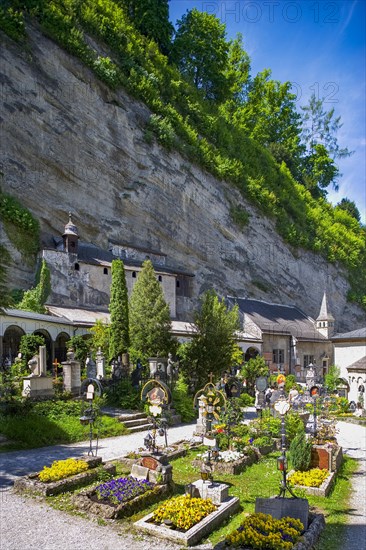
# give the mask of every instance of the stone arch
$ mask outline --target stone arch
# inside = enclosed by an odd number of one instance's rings
[[[58,363],[60,363],[67,360],[67,344],[66,344],[70,339],[70,337],[68,333],[64,332],[60,332],[57,336],[55,342],[54,354],[54,358],[57,359]]]
[[[47,368],[51,373],[52,371],[52,364],[54,356],[53,355],[53,342],[51,337],[48,331],[44,329],[38,329],[33,332],[34,335],[43,336],[45,340],[46,352],[46,360]]]
[[[3,357],[1,358],[1,363],[3,364],[5,360],[9,359],[12,363],[19,352],[20,341],[22,336],[26,334],[24,330],[20,327],[16,325],[11,325],[4,331],[3,342]]]
[[[257,357],[259,354],[260,353],[258,349],[252,346],[250,347],[248,347],[245,353],[244,357],[244,361],[246,362],[253,358]]]

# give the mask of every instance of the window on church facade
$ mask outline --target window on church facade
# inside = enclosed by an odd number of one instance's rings
[[[136,273],[134,270],[132,273],[132,278],[136,278]]]
[[[80,266],[79,263],[75,263],[74,267],[75,271],[79,271],[80,270]]]
[[[314,364],[314,355],[304,355],[303,362],[303,367],[306,368],[311,364]]]
[[[273,349],[272,356],[273,354],[273,363],[278,364],[283,364],[284,362],[284,349]]]
[[[162,277],[160,274],[158,277],[158,281],[161,282],[162,282]]]
[[[103,274],[108,275],[108,268],[104,268],[103,270]]]

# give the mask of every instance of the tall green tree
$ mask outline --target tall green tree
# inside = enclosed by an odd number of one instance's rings
[[[247,131],[252,138],[275,154],[275,158],[280,163],[284,160],[290,170],[295,166],[295,158],[299,156],[300,149],[301,117],[296,108],[296,97],[291,91],[291,82],[282,83],[279,81],[271,79],[271,73],[270,69],[266,69],[249,79],[245,88],[245,94],[242,104],[234,115],[235,123]]]
[[[165,300],[161,286],[158,281],[151,260],[146,260],[143,264],[142,269],[133,288],[129,304],[130,324],[131,355],[136,359],[139,357],[141,361],[146,362],[147,358],[151,356],[167,357],[169,352],[174,352],[175,346],[175,342],[171,334],[171,324],[169,307]]]
[[[196,9],[191,9],[177,23],[177,29],[172,49],[172,59],[177,65],[181,73],[195,86],[203,92],[206,99],[222,101],[227,98],[230,87],[225,71],[227,70],[228,62],[229,43],[226,39],[226,28],[217,17],[206,12],[201,12]]]
[[[238,33],[235,39],[229,42],[227,65],[225,72],[229,89],[229,93],[228,100],[233,102],[234,105],[239,106],[243,99],[244,90],[249,78],[250,64],[250,59],[243,47],[243,38],[241,33]]]
[[[90,328],[90,333],[92,334],[91,347],[95,354],[98,350],[100,348],[105,358],[109,358],[110,336],[110,325],[100,319],[95,322],[94,326]]]
[[[169,0],[120,0],[120,2],[125,8],[129,17],[139,31],[146,36],[153,39],[158,45],[163,54],[169,54],[171,47],[171,42],[174,30],[173,26],[169,20]]]
[[[321,143],[327,150],[333,159],[349,157],[354,153],[347,148],[341,148],[338,142],[337,134],[343,125],[341,122],[341,116],[335,116],[335,108],[326,111],[324,107],[324,99],[317,99],[314,92],[309,100],[309,104],[301,107],[303,112],[302,119],[302,138],[307,147],[309,153],[313,149],[315,145]]]
[[[112,261],[112,279],[109,308],[111,321],[110,326],[109,353],[110,360],[115,359],[128,351],[130,341],[129,334],[129,319],[128,296],[123,260],[117,259]]]
[[[336,205],[336,207],[347,212],[354,218],[355,218],[359,223],[361,219],[361,215],[355,203],[355,202],[345,197]]]
[[[196,329],[196,333],[192,339],[185,347],[182,369],[187,379],[191,379],[194,374],[197,390],[209,381],[209,373],[211,372],[218,377],[231,366],[233,357],[237,351],[235,337],[235,331],[239,329],[239,315],[237,306],[230,310],[226,306],[224,299],[220,299],[212,289],[202,295],[200,302],[200,308],[194,313],[194,322]]]
[[[302,130],[301,137],[305,152],[302,163],[303,183],[312,193],[315,198],[326,195],[326,188],[332,185],[335,190],[338,190],[337,180],[341,175],[335,161],[339,159],[351,156],[354,153],[347,148],[341,148],[338,142],[337,133],[343,125],[340,116],[335,116],[335,112],[334,107],[327,112],[324,107],[324,99],[317,99],[313,93],[307,105],[301,107],[302,111]]]

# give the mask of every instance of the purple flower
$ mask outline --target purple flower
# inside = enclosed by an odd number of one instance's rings
[[[133,477],[113,479],[96,487],[97,498],[110,500],[115,503],[120,503],[125,502],[153,488],[154,484],[145,480],[139,480]]]

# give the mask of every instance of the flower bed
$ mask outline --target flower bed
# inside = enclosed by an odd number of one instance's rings
[[[255,549],[260,549],[265,548],[269,550],[290,550],[299,539],[304,529],[304,525],[297,519],[286,517],[279,519],[273,518],[271,515],[262,513],[254,513],[244,518],[239,528],[234,531],[227,536],[225,541],[227,545],[234,547],[249,547]]]
[[[311,470],[308,472],[299,472],[289,471],[288,480],[294,487],[294,489],[304,489],[309,494],[326,497],[332,489],[335,480],[336,472],[330,472],[326,470],[320,470],[316,468]],[[308,474],[308,477],[305,475]]]
[[[154,523],[159,524],[169,522],[170,527],[184,531],[188,530],[212,512],[213,512],[218,508],[212,503],[211,499],[196,498],[188,495],[180,495],[182,496],[175,497],[160,505],[153,513],[152,519]]]
[[[39,472],[38,477],[40,481],[45,482],[56,481],[61,480],[85,471],[89,469],[88,463],[84,460],[80,459],[70,458],[70,459],[55,461],[52,463],[51,467],[44,466],[43,470]]]
[[[136,529],[148,534],[169,540],[181,545],[190,546],[195,544],[221,525],[226,519],[237,511],[240,506],[239,497],[228,497],[225,501],[218,505],[216,509],[190,528],[186,530],[175,529],[165,523],[156,524],[153,518],[154,513],[151,513],[133,524]]]
[[[112,475],[115,474],[116,469],[114,464],[106,464],[102,465],[102,457],[87,457],[82,460],[87,464],[88,469],[80,473],[61,479],[54,481],[41,481],[40,478],[41,471],[21,478],[15,481],[14,486],[15,491],[22,492],[27,492],[47,496],[54,495],[66,492],[82,486],[87,485],[97,479],[100,474],[100,469]]]
[[[98,500],[105,501],[110,501],[111,503],[118,504],[126,502],[152,489],[155,486],[150,482],[146,480],[140,480],[133,477],[126,477],[122,478],[113,479],[97,486],[95,490]]]
[[[314,468],[307,471],[295,471],[289,475],[288,479],[292,484],[305,486],[308,487],[320,487],[325,480],[329,475],[328,470],[316,468]]]
[[[247,455],[243,453],[239,453],[236,451],[221,451],[219,456],[223,457],[223,459],[216,462],[212,461],[212,471],[215,472],[225,474],[238,474],[242,472],[246,467],[251,465],[258,460],[258,457],[254,451],[251,454]],[[202,459],[205,457],[206,453],[201,455],[197,455],[192,464],[196,468],[200,469],[202,465]]]
[[[290,546],[291,550],[312,550],[315,544],[319,538],[321,533],[325,526],[325,522],[323,514],[309,514],[309,524],[308,528],[301,536],[298,541]],[[230,550],[238,547],[238,546],[229,544],[225,541],[219,543],[215,546],[216,550]],[[256,550],[259,546],[240,546],[240,550]],[[263,548],[271,548],[268,546],[264,546]],[[283,541],[286,542],[291,542],[289,541]]]
[[[129,477],[116,479],[93,488],[82,491],[73,497],[73,503],[77,508],[107,519],[114,519],[128,516],[133,514],[137,511],[143,509],[152,504],[159,501],[162,497],[170,491],[169,485],[155,485],[145,480],[138,480]]]

